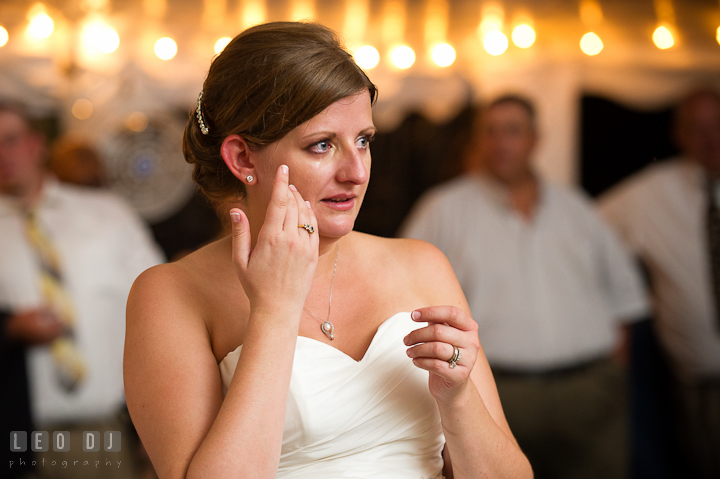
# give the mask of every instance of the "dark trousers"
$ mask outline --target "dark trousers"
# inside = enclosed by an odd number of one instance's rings
[[[674,384],[675,416],[678,438],[690,468],[686,477],[702,479],[720,479],[720,379],[702,381],[697,384],[691,385],[684,384],[676,380]]]
[[[609,479],[625,479],[628,475],[628,438],[627,383],[625,370],[613,360],[605,359],[562,371],[531,374],[494,370],[499,395],[508,423],[520,446],[532,465],[536,479],[582,479],[586,478]]]

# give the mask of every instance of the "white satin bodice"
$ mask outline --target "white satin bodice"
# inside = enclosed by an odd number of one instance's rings
[[[411,331],[420,327],[406,311],[388,318],[378,329],[364,357],[359,362],[326,343],[302,336],[297,339],[286,413],[281,455],[277,478],[310,479],[358,478],[427,479],[439,477],[443,464],[441,454],[444,443],[438,408],[428,389],[428,373],[415,367],[407,356],[403,338]],[[240,346],[219,363],[225,396],[242,350]]]

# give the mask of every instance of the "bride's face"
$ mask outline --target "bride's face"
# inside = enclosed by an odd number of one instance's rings
[[[376,131],[372,121],[370,94],[366,89],[363,92],[337,101],[308,121],[298,126],[280,140],[251,154],[252,163],[256,165],[257,183],[248,187],[248,200],[265,211],[270,199],[274,175],[281,164],[288,165],[290,184],[294,185],[305,200],[309,201],[317,217],[320,236],[339,237],[351,232],[366,191],[370,174],[371,158],[369,144]]]

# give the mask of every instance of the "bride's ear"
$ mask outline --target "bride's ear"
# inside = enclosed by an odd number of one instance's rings
[[[238,135],[229,135],[223,142],[220,149],[223,160],[230,171],[235,176],[244,183],[249,184],[256,182],[257,176],[255,166],[252,162],[250,155],[250,149],[246,140]]]

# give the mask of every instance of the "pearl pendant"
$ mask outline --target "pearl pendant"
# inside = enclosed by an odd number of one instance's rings
[[[321,326],[321,331],[332,340],[334,340],[334,328],[333,324],[329,321],[324,321]]]

